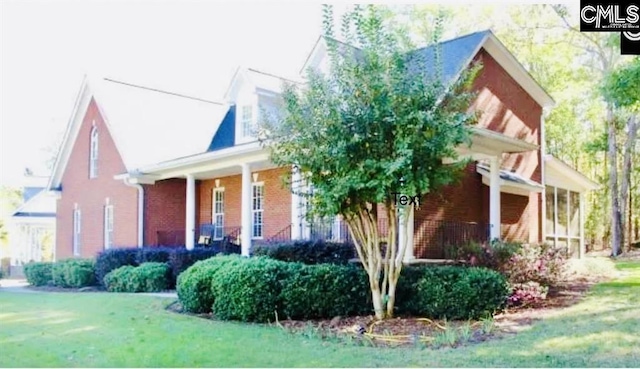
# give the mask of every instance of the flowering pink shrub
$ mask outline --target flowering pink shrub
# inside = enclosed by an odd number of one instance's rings
[[[565,249],[558,249],[546,244],[528,244],[512,243],[496,241],[489,244],[470,243],[459,247],[447,248],[447,257],[456,260],[465,260],[468,265],[485,267],[499,271],[513,284],[524,283],[532,281],[548,286],[554,285],[561,281],[567,261],[567,255]]]
[[[520,283],[512,285],[511,295],[507,298],[507,304],[510,306],[524,306],[539,302],[547,298],[546,297],[548,292],[548,287],[543,286],[536,282],[529,282],[525,283]]]
[[[556,248],[546,244],[531,244],[529,245],[523,245],[519,252],[513,255],[508,262],[503,265],[501,272],[503,272],[510,282],[514,284],[530,282],[536,282],[542,285],[550,286],[555,285],[562,280],[567,261],[567,255],[565,250]]]

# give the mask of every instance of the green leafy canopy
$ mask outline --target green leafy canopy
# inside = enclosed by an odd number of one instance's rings
[[[347,214],[357,212],[364,204],[389,203],[397,192],[412,196],[422,195],[453,180],[456,172],[464,163],[443,165],[443,158],[457,158],[455,147],[470,141],[470,124],[475,123],[475,116],[467,110],[471,95],[468,91],[479,66],[472,68],[450,85],[441,79],[442,61],[438,47],[430,66],[420,52],[408,52],[385,24],[378,8],[374,6],[357,7],[343,16],[341,32],[348,45],[337,41],[333,31],[333,13],[329,6],[324,7],[324,35],[330,59],[330,71],[307,70],[307,84],[303,87],[287,85],[283,94],[285,115],[277,126],[270,127],[271,136],[268,141],[272,151],[272,160],[279,165],[294,165],[313,186],[312,209],[319,215]]]

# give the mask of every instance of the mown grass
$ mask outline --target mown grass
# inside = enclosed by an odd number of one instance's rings
[[[214,321],[175,314],[165,310],[168,300],[155,297],[100,293],[49,293],[27,294],[0,292],[0,366],[53,367],[197,367],[201,366],[212,367],[389,367],[460,366],[559,367],[632,367],[640,364],[640,262],[621,262],[616,265],[623,275],[616,280],[595,286],[583,301],[535,324],[529,330],[504,338],[457,348],[434,349],[428,348],[379,348],[321,340],[312,335],[290,334],[276,327]]]

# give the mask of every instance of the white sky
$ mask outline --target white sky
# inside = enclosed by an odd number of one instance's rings
[[[177,1],[152,2],[148,1],[55,1],[1,1],[1,134],[1,171],[0,184],[19,185],[25,166],[42,173],[47,155],[43,149],[48,146],[65,130],[84,73],[105,76],[130,82],[220,101],[237,67],[241,65],[282,75],[296,75],[321,32],[321,15],[319,3],[280,3]]]
[[[0,185],[20,185],[24,167],[31,167],[37,174],[45,173],[43,164],[48,155],[44,149],[52,144],[65,128],[84,74],[106,77],[214,100],[221,99],[237,66],[242,65],[285,76],[291,76],[298,73],[321,32],[321,8],[319,2],[259,2],[238,1],[232,2],[194,1],[36,1],[0,0],[1,26]]]

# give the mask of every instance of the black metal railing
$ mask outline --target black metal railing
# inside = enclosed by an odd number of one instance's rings
[[[265,239],[264,243],[275,243],[286,242],[291,241],[292,237],[291,232],[292,234],[292,225],[290,224],[284,228],[273,235]]]
[[[423,221],[414,226],[414,254],[416,258],[435,259],[441,259],[445,258],[446,248],[453,247],[457,247],[474,242],[481,243],[489,241],[489,236],[490,226],[484,223],[445,221]]]

